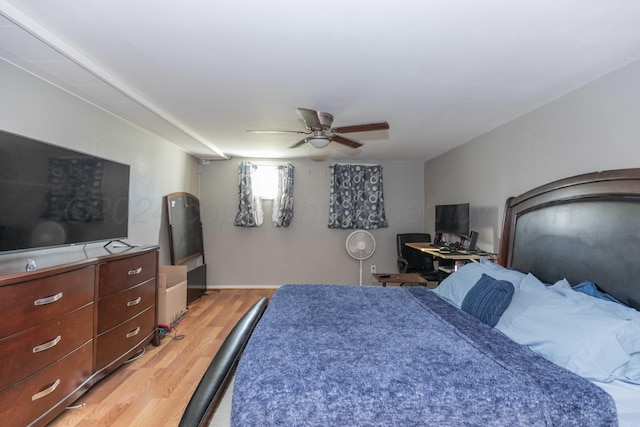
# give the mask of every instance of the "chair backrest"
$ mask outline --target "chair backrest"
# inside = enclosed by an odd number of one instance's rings
[[[397,235],[397,254],[408,261],[408,270],[423,270],[421,269],[429,270],[433,268],[433,257],[418,250],[409,247],[405,245],[406,243],[417,242],[431,242],[431,238],[429,233],[402,233]]]

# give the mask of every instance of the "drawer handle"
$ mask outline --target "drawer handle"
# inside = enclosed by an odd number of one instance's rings
[[[127,304],[128,307],[131,307],[136,305],[140,303],[141,301],[141,297],[137,297],[136,299],[128,301]]]
[[[59,334],[56,338],[46,343],[37,346],[33,348],[33,353],[36,353],[44,351],[49,349],[57,345],[61,340],[61,336]]]
[[[61,299],[63,295],[63,292],[59,292],[59,293],[52,296],[47,297],[34,301],[34,306],[39,306],[48,304],[53,303]]]
[[[139,327],[138,327],[126,334],[126,338],[130,338],[135,336],[140,332],[141,328]]]
[[[58,379],[51,385],[51,386],[37,393],[32,396],[32,401],[35,401],[48,395],[55,391],[60,384],[62,380]]]
[[[142,267],[140,267],[138,268],[133,270],[129,270],[128,273],[129,276],[140,274],[142,271]]]

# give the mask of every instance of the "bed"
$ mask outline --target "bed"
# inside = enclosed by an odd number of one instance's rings
[[[233,386],[231,426],[299,425],[483,425],[632,426],[640,420],[640,328],[640,263],[635,262],[640,256],[640,168],[586,174],[555,182],[507,200],[498,265],[485,260],[462,267],[432,291],[424,287],[391,288],[302,284],[282,286],[267,305],[264,300],[256,304],[230,336],[232,343],[218,353],[187,407],[181,425],[206,425],[238,360]]]

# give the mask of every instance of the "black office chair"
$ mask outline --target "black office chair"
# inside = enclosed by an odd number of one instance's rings
[[[431,242],[430,234],[426,233],[403,233],[397,235],[397,265],[399,273],[410,273],[417,274],[429,281],[439,281],[439,272],[434,269],[433,256],[413,248],[406,246],[406,243],[417,242]]]

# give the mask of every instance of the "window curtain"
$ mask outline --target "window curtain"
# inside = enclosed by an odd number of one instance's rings
[[[372,229],[388,227],[385,215],[384,206],[382,171],[382,165],[336,164],[331,166],[331,186],[330,195],[329,228],[352,229]]]
[[[261,225],[263,221],[263,213],[261,199],[254,194],[252,187],[254,173],[256,166],[246,161],[241,161],[239,167],[239,209],[234,222],[234,226],[251,227],[257,227]]]
[[[278,166],[278,192],[273,204],[273,208],[272,221],[274,226],[279,227],[287,227],[290,225],[293,214],[293,180],[294,166],[291,164],[287,164]]]

